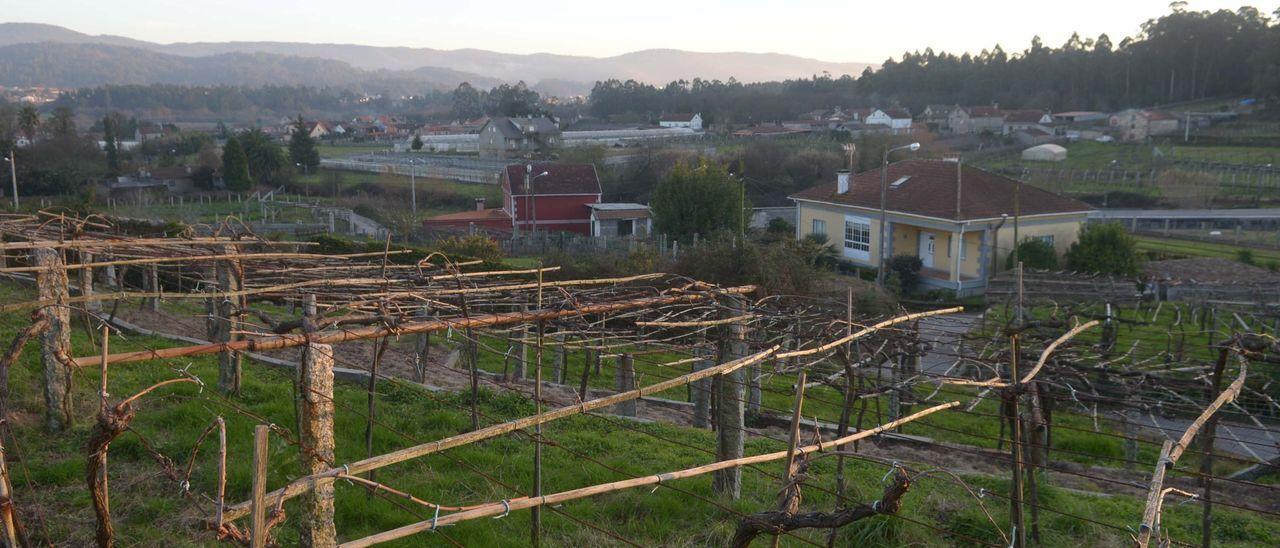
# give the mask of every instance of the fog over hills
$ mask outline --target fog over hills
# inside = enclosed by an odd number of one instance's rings
[[[0,23],[0,85],[45,85],[78,86],[108,83],[153,83],[225,84],[300,83],[312,85],[368,85],[385,81],[449,88],[465,80],[479,86],[522,80],[537,89],[540,82],[547,81],[547,91],[587,93],[594,81],[612,78],[638,80],[660,85],[674,80],[700,78],[753,82],[805,77],[821,73],[858,75],[870,65],[862,63],[834,63],[781,54],[691,52],[671,49],[651,49],[602,58],[541,53],[513,54],[476,49],[445,50],[424,48],[281,42],[199,42],[162,44],[109,35],[89,35],[59,26],[34,23]],[[282,81],[268,81],[276,70]],[[254,62],[268,67],[255,69]]]

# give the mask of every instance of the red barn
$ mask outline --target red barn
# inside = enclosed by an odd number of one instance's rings
[[[511,218],[513,227],[520,232],[532,231],[536,225],[537,230],[551,232],[564,231],[590,235],[591,211],[587,204],[599,203],[602,191],[595,166],[590,164],[547,164],[508,165],[502,175],[502,185],[504,198],[503,209]]]
[[[587,205],[600,203],[601,189],[595,166],[588,164],[548,164],[509,165],[502,172],[503,203],[501,208],[485,209],[483,200],[477,200],[476,210],[436,216],[423,221],[424,227],[430,229],[469,227],[514,230],[518,232],[530,232],[536,226],[538,230],[548,232],[564,231],[591,235],[591,210]]]

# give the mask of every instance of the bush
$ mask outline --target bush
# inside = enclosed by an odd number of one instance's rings
[[[1056,270],[1059,266],[1058,258],[1053,246],[1046,241],[1036,238],[1027,238],[1016,247],[1017,260],[1022,262],[1025,268],[1047,270]],[[1006,260],[1006,269],[1013,269],[1016,265],[1014,253],[1010,253]]]
[[[456,261],[462,258],[480,259],[488,263],[497,263],[503,259],[503,254],[496,241],[486,235],[452,236],[440,239],[435,242],[434,247],[449,256],[449,258]]]
[[[1249,249],[1241,249],[1236,251],[1236,260],[1241,263],[1248,265],[1255,266],[1257,265],[1253,252]]]
[[[1066,255],[1067,263],[1070,268],[1082,272],[1131,276],[1138,275],[1140,264],[1135,241],[1119,223],[1105,223],[1103,224],[1089,224],[1082,227],[1077,242],[1073,243]]]
[[[891,272],[891,276],[896,274],[898,282],[903,293],[914,290],[920,279],[920,272],[923,266],[920,258],[915,256],[907,255],[897,255],[890,258],[885,267]]]

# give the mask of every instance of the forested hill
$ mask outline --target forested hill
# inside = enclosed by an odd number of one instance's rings
[[[901,105],[919,114],[927,104],[998,104],[1002,106],[1059,110],[1112,110],[1222,96],[1280,96],[1280,11],[1271,18],[1252,7],[1235,11],[1175,11],[1143,24],[1141,34],[1117,41],[1105,35],[1093,39],[1075,36],[1059,47],[1047,47],[1037,38],[1024,51],[1009,53],[997,45],[976,55],[940,53],[928,49],[885,61],[879,71],[864,71],[860,77],[823,77],[762,84],[711,81],[675,82],[662,88],[632,81],[608,80],[596,83],[591,95],[592,112],[599,116],[697,111],[722,121],[781,121],[819,107],[841,106]]]
[[[72,87],[133,84],[230,85],[244,86],[289,85],[328,86],[374,93],[384,92],[419,93],[425,89],[451,89],[463,80],[484,85],[496,84],[494,79],[444,68],[424,67],[414,71],[362,70],[343,62],[325,59],[261,53],[229,53],[200,57],[174,55],[133,47],[96,43],[41,42],[14,44],[0,47],[0,85]]]

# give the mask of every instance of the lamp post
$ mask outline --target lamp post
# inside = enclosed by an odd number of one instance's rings
[[[17,188],[16,171],[16,162],[13,150],[11,148],[9,157],[4,159],[9,165],[11,178],[13,207],[15,212],[19,209],[19,201]]]
[[[416,220],[417,215],[416,200],[416,169],[417,159],[410,159],[409,162],[410,166],[411,188],[411,207],[412,217]]]
[[[908,145],[886,149],[883,155],[882,168],[882,179],[880,199],[880,220],[879,233],[878,256],[877,285],[884,288],[885,274],[886,250],[887,210],[887,191],[888,187],[887,174],[888,161],[891,153],[901,150],[919,151],[920,146],[919,142],[914,142]]]
[[[527,164],[525,173],[527,198],[530,208],[530,213],[532,228],[532,232],[536,233],[537,229],[536,222],[537,222],[536,213],[536,200],[533,183],[538,178],[548,175],[548,171],[544,171],[536,175],[531,176],[533,165]]]

